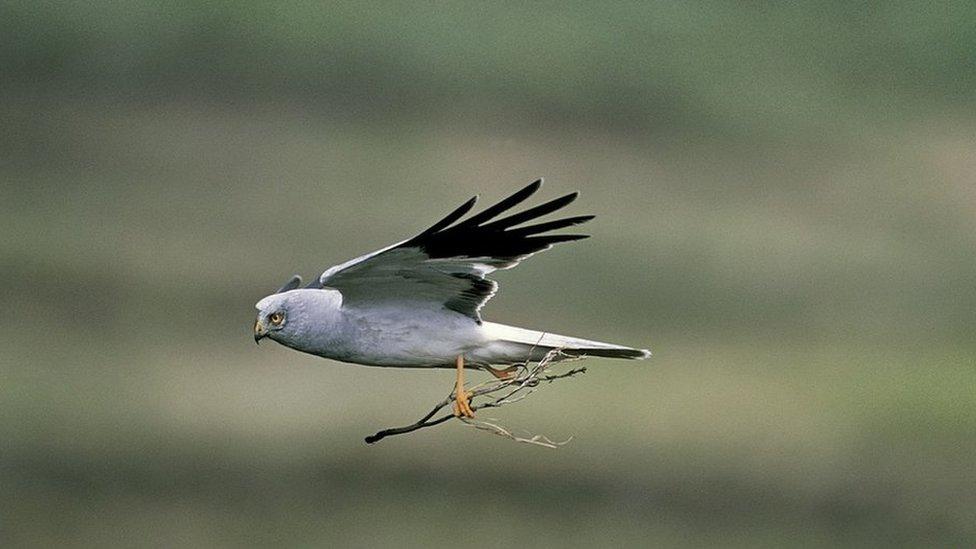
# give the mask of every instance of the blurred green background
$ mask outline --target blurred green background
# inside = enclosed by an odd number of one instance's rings
[[[536,3],[160,3],[140,2],[4,2],[0,8],[0,311],[0,539],[5,545],[168,546],[442,546],[758,545],[961,546],[976,543],[976,177],[976,3],[955,3]],[[656,356],[643,364],[591,359],[587,375],[547,387],[528,401],[490,414],[509,426],[574,441],[557,451],[515,444],[453,423],[366,447],[361,438],[380,428],[412,421],[450,390],[451,372],[368,368],[336,363],[252,341],[253,304],[295,272],[314,277],[326,267],[414,234],[473,194],[498,199],[542,175],[545,197],[582,190],[572,214],[595,213],[589,241],[561,246],[497,277],[503,289],[485,310],[487,319],[651,348]]]

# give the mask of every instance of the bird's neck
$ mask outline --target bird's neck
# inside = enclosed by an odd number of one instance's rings
[[[341,312],[342,296],[338,291],[330,289],[304,289],[293,291],[301,294],[293,302],[296,309],[294,313],[297,318],[293,319],[299,323],[296,328],[283,343],[298,350],[320,355],[328,351],[338,335],[336,331],[341,325]]]

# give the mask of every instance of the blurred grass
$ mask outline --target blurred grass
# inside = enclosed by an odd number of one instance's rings
[[[390,115],[421,117],[471,111],[494,115],[512,109],[535,120],[572,121],[624,130],[711,135],[771,132],[782,138],[796,135],[797,128],[823,132],[857,132],[863,122],[906,118],[924,119],[937,109],[970,103],[976,86],[973,55],[975,7],[970,2],[858,4],[755,5],[735,6],[710,1],[693,6],[665,2],[565,3],[557,8],[461,2],[438,6],[360,2],[333,3],[328,9],[308,2],[216,2],[165,5],[144,2],[7,2],[0,25],[5,46],[1,59],[10,76],[4,86],[36,92],[109,97],[122,102],[189,96],[222,103],[255,97],[275,98],[285,94],[306,97],[305,109],[382,123]]]
[[[976,539],[972,466],[976,420],[974,228],[973,11],[971,4],[789,7],[667,4],[563,5],[559,10],[501,5],[400,6],[219,3],[197,5],[6,3],[0,10],[0,123],[0,276],[5,344],[0,354],[0,539],[7,545],[445,545],[461,529],[473,545],[919,545],[964,546]],[[591,359],[590,372],[501,413],[506,424],[577,440],[556,453],[524,448],[453,425],[365,448],[361,436],[416,416],[449,388],[450,373],[358,368],[249,342],[254,302],[295,271],[312,277],[325,267],[402,238],[475,193],[492,200],[543,174],[550,194],[582,189],[576,213],[596,213],[590,240],[553,250],[499,276],[503,289],[485,311],[489,319],[653,348],[656,357],[639,365]]]

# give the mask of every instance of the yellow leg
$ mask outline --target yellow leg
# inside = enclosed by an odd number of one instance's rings
[[[460,417],[474,417],[474,411],[470,408],[469,395],[464,388],[464,360],[461,354],[456,359],[457,372],[454,408],[454,415]]]

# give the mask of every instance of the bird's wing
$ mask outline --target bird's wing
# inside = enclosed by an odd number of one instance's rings
[[[426,230],[412,238],[330,268],[308,286],[315,288],[329,287],[342,292],[344,306],[363,306],[408,302],[439,305],[466,315],[480,322],[480,309],[496,291],[497,283],[484,277],[495,270],[511,268],[530,255],[549,248],[556,243],[582,239],[590,235],[572,234],[543,235],[549,231],[582,223],[595,217],[590,215],[572,217],[520,227],[516,226],[553,212],[571,203],[579,194],[573,193],[499,219],[495,218],[523,201],[538,190],[542,183],[540,179],[494,205],[461,221],[457,221],[473,208],[477,197],[472,198]]]

